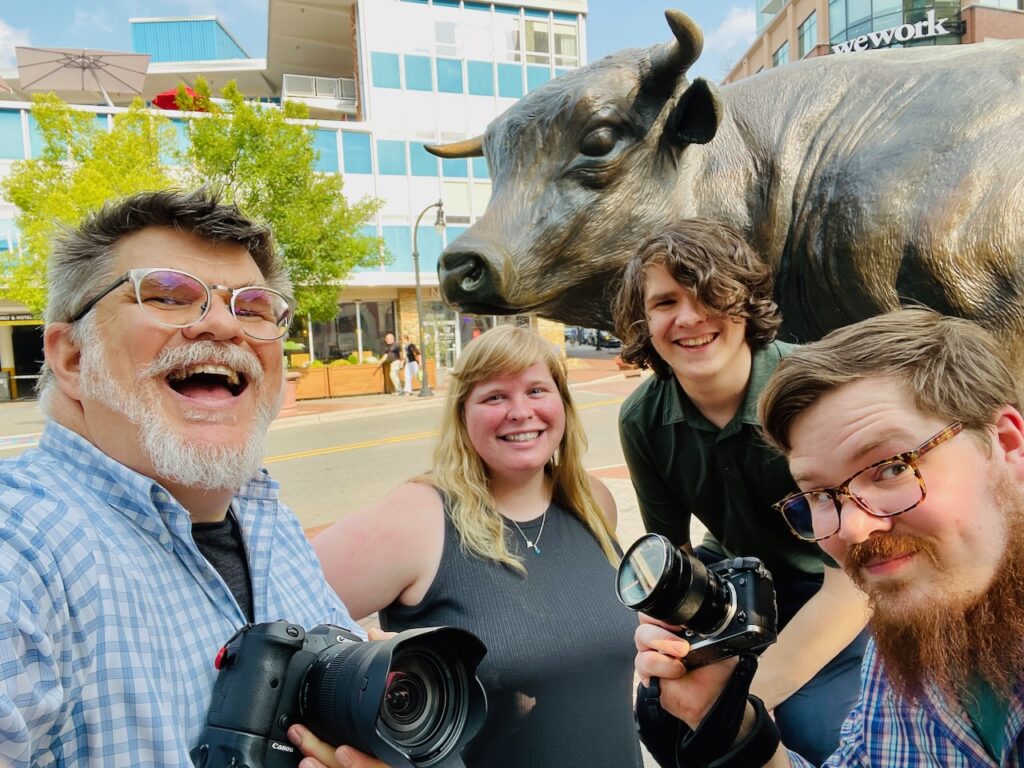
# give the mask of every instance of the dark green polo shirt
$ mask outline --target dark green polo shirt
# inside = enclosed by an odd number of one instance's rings
[[[749,385],[743,403],[732,420],[720,429],[703,416],[690,400],[674,376],[666,381],[652,376],[627,398],[619,414],[620,438],[646,530],[665,535],[677,545],[689,543],[690,515],[698,517],[729,556],[753,556],[762,559],[777,582],[822,574],[824,554],[816,544],[799,541],[771,505],[796,489],[785,459],[764,443],[758,430],[757,398],[780,361],[794,346],[776,341],[753,353]]]

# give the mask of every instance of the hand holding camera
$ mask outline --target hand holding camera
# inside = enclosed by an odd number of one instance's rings
[[[770,574],[757,558],[732,558],[709,566],[679,550],[664,536],[649,533],[628,549],[618,569],[616,587],[620,601],[643,614],[636,633],[637,655],[636,668],[644,682],[637,693],[637,718],[641,739],[660,765],[711,764],[725,768],[764,764],[778,747],[778,732],[759,699],[747,695],[757,663],[755,654],[774,642],[777,636],[775,596]],[[743,722],[748,712],[753,714],[748,724]]]
[[[244,627],[217,654],[216,665],[220,672],[216,682],[206,728],[191,755],[195,768],[294,768],[303,757],[288,740],[287,731],[298,722],[327,744],[351,746],[375,756],[393,768],[462,768],[461,750],[483,725],[486,713],[486,695],[474,672],[487,650],[473,634],[453,627],[426,628],[406,631],[388,639],[366,642],[338,626],[322,625],[308,631],[295,624],[279,621]]]

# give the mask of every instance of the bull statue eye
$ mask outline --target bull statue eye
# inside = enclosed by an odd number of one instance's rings
[[[593,157],[600,157],[609,154],[615,147],[620,137],[620,132],[616,127],[605,125],[595,129],[586,135],[580,145],[580,152],[585,155]]]

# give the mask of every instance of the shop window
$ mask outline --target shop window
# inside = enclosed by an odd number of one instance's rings
[[[339,169],[337,144],[337,132],[329,130],[313,130],[313,142],[317,157],[315,164],[315,170],[323,172],[338,173]]]
[[[360,134],[342,131],[342,149],[344,164],[344,172],[349,173],[363,173],[368,174],[372,173],[370,138],[368,134]]]
[[[405,74],[405,84],[407,90],[428,91],[433,91],[433,82],[430,58],[426,56],[408,55],[404,55]]]
[[[371,60],[372,80],[374,87],[387,88],[401,88],[400,78],[399,59],[397,54],[377,52],[371,52]]]
[[[377,140],[378,172],[383,175],[406,175],[405,142],[393,140]]]
[[[468,91],[471,95],[490,96],[494,96],[494,73],[493,64],[489,62],[473,61],[466,61],[467,71]]]
[[[520,98],[524,95],[521,69],[520,65],[501,63],[496,66],[498,66],[498,90],[499,96],[507,98]]]
[[[438,58],[436,61],[438,91],[446,93],[462,93],[464,89],[463,86],[462,63],[460,59],[448,59]]]
[[[412,175],[422,177],[438,177],[438,158],[425,150],[425,144],[421,142],[410,142],[409,146],[410,150],[410,166]]]
[[[778,67],[787,64],[789,61],[789,43],[787,41],[774,52],[773,57],[773,66]]]
[[[803,22],[798,29],[799,49],[799,58],[803,58],[813,50],[817,41],[817,29],[816,12],[812,11],[810,15]]]

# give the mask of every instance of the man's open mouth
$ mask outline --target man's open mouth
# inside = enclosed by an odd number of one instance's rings
[[[224,399],[238,396],[249,386],[245,374],[223,365],[215,364],[198,364],[173,371],[167,377],[167,382],[171,389],[184,396],[196,399]]]
[[[705,346],[711,343],[718,337],[718,333],[710,333],[697,337],[677,339],[676,344],[685,348],[696,348]]]

